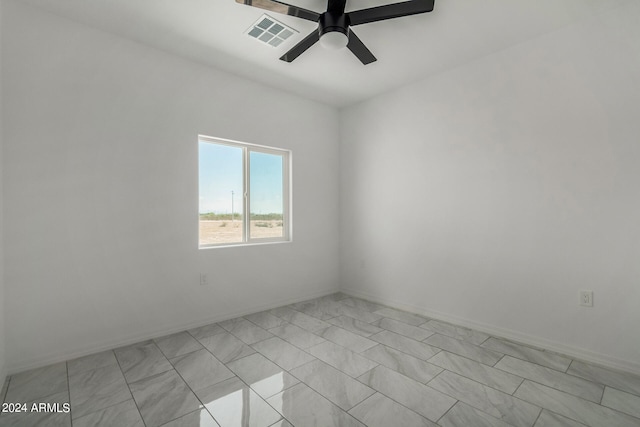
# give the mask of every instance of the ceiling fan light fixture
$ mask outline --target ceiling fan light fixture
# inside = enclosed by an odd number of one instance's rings
[[[325,48],[331,50],[337,50],[345,48],[347,46],[349,39],[347,35],[339,31],[331,31],[323,34],[320,38],[320,44]]]
[[[347,15],[343,14],[338,14],[328,11],[320,15],[318,22],[319,22],[318,32],[319,30],[320,44],[325,48],[331,50],[336,50],[341,49],[347,46],[349,39],[349,25]]]

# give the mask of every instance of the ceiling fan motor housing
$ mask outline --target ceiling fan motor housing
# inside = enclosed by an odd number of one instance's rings
[[[348,15],[343,13],[339,14],[333,13],[328,11],[320,15],[319,24],[319,34],[321,38],[325,33],[335,32],[339,32],[343,34],[348,37],[349,33],[349,20]]]

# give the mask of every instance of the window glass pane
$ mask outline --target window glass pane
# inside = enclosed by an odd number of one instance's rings
[[[231,243],[237,243],[243,241],[243,152],[242,148],[199,141],[199,237],[200,245]]]
[[[250,239],[284,237],[283,220],[284,205],[283,190],[283,156],[274,154],[250,151],[250,193],[249,197],[250,203]]]

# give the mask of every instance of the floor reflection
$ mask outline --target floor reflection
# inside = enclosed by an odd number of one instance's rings
[[[284,372],[279,372],[268,377],[254,382],[251,385],[252,388],[257,391],[264,396],[269,396],[280,392],[285,389],[285,383]]]
[[[282,417],[260,397],[243,382],[238,378],[232,378],[209,388],[199,393],[200,397],[207,408],[221,427],[234,427],[238,426],[265,427],[270,426]]]

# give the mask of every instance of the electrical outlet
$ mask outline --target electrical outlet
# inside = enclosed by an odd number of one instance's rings
[[[584,290],[580,291],[580,305],[583,306],[589,307],[593,307],[593,291],[587,290]]]
[[[200,273],[200,285],[203,286],[207,285],[207,274],[205,273]]]

